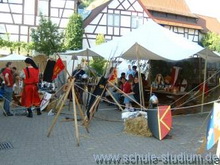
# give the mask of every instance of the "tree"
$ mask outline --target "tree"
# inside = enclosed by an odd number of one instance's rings
[[[79,7],[81,8],[85,8],[89,6],[93,1],[94,0],[82,0]]]
[[[1,37],[0,44],[0,48],[4,48],[3,47],[10,49],[10,53],[12,54],[14,49],[14,45],[12,41],[10,41],[10,34],[8,33],[6,33],[4,37],[6,39],[2,39]]]
[[[83,35],[84,31],[82,25],[83,27],[83,21],[81,16],[77,14],[73,14],[69,19],[69,20],[65,33],[65,47],[66,49],[75,50],[82,49],[82,45]]]
[[[63,42],[64,36],[63,38],[63,33],[59,32],[58,27],[57,25],[52,23],[52,22],[49,18],[47,19],[41,14],[40,15],[39,27],[38,25],[37,29],[31,29],[31,37],[33,42],[33,46],[36,51],[40,53],[42,53],[48,56],[53,54],[56,52],[62,51],[63,47]]]
[[[216,51],[220,52],[220,35],[217,34],[213,32],[208,32],[202,39],[202,44],[203,46],[208,48],[213,51]]]
[[[92,63],[91,61],[91,66],[96,70],[98,74],[102,75],[104,71],[104,69],[106,65],[106,60],[104,58],[100,57],[94,57]],[[96,45],[99,45],[105,42],[105,39],[103,34],[98,34],[96,38]]]
[[[103,34],[98,34],[96,38],[96,45],[99,45],[105,42],[105,38]]]

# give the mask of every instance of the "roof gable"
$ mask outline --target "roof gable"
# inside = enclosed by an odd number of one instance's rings
[[[143,5],[144,5],[146,9],[161,12],[174,14],[181,15],[191,17],[197,17],[193,14],[192,14],[189,8],[184,0],[140,0]]]
[[[198,22],[198,25],[202,26],[204,30],[205,33],[209,32],[207,31],[218,33],[216,34],[220,34],[220,21],[219,23],[218,19],[212,17],[200,15],[196,15],[199,17],[197,24]]]
[[[130,0],[132,1],[126,0],[97,0],[86,9],[88,10],[90,9],[91,11],[90,15],[86,18],[85,18],[83,22],[83,26],[84,28],[92,22],[99,14],[100,13],[107,8],[113,8],[122,11],[130,10],[129,11],[135,10],[133,11],[139,11],[143,12],[144,11],[148,16],[152,15],[147,11],[149,10],[145,9],[141,2],[138,0]]]
[[[111,1],[112,0],[105,2],[106,3],[99,5],[101,6],[95,7],[95,6],[93,3],[94,6],[92,7],[88,7],[88,9],[93,9],[91,8],[96,7],[92,10],[88,17],[84,19],[83,23],[83,27],[86,27],[99,13],[105,8],[106,8]],[[102,0],[101,2],[103,2]]]

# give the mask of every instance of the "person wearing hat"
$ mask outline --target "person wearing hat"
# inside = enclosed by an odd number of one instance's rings
[[[26,68],[23,69],[21,75],[21,76],[23,79],[24,86],[21,99],[21,105],[27,108],[27,113],[28,111],[27,117],[33,117],[33,114],[31,108],[33,106],[37,107],[37,115],[41,115],[40,108],[39,109],[40,103],[40,98],[38,92],[38,87],[37,85],[39,81],[39,69],[35,63],[31,58],[26,58],[24,62],[26,63]]]

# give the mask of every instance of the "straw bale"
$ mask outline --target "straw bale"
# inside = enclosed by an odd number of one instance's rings
[[[50,102],[45,109],[46,112],[49,112],[52,108],[54,113],[56,111],[58,110],[56,110],[57,108],[58,99],[55,99],[51,101]]]
[[[140,117],[130,118],[125,120],[124,127],[125,125],[124,130],[124,132],[136,135],[140,135],[143,136],[148,137],[152,136],[152,134],[149,128],[148,127],[148,123],[146,118],[142,116],[138,116]]]

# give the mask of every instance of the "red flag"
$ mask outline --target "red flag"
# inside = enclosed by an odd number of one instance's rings
[[[109,81],[114,84],[115,83],[117,83],[117,70],[118,69],[114,68],[108,80]]]
[[[61,58],[58,58],[54,67],[53,72],[52,80],[54,80],[57,76],[65,67],[65,66],[62,61]]]

